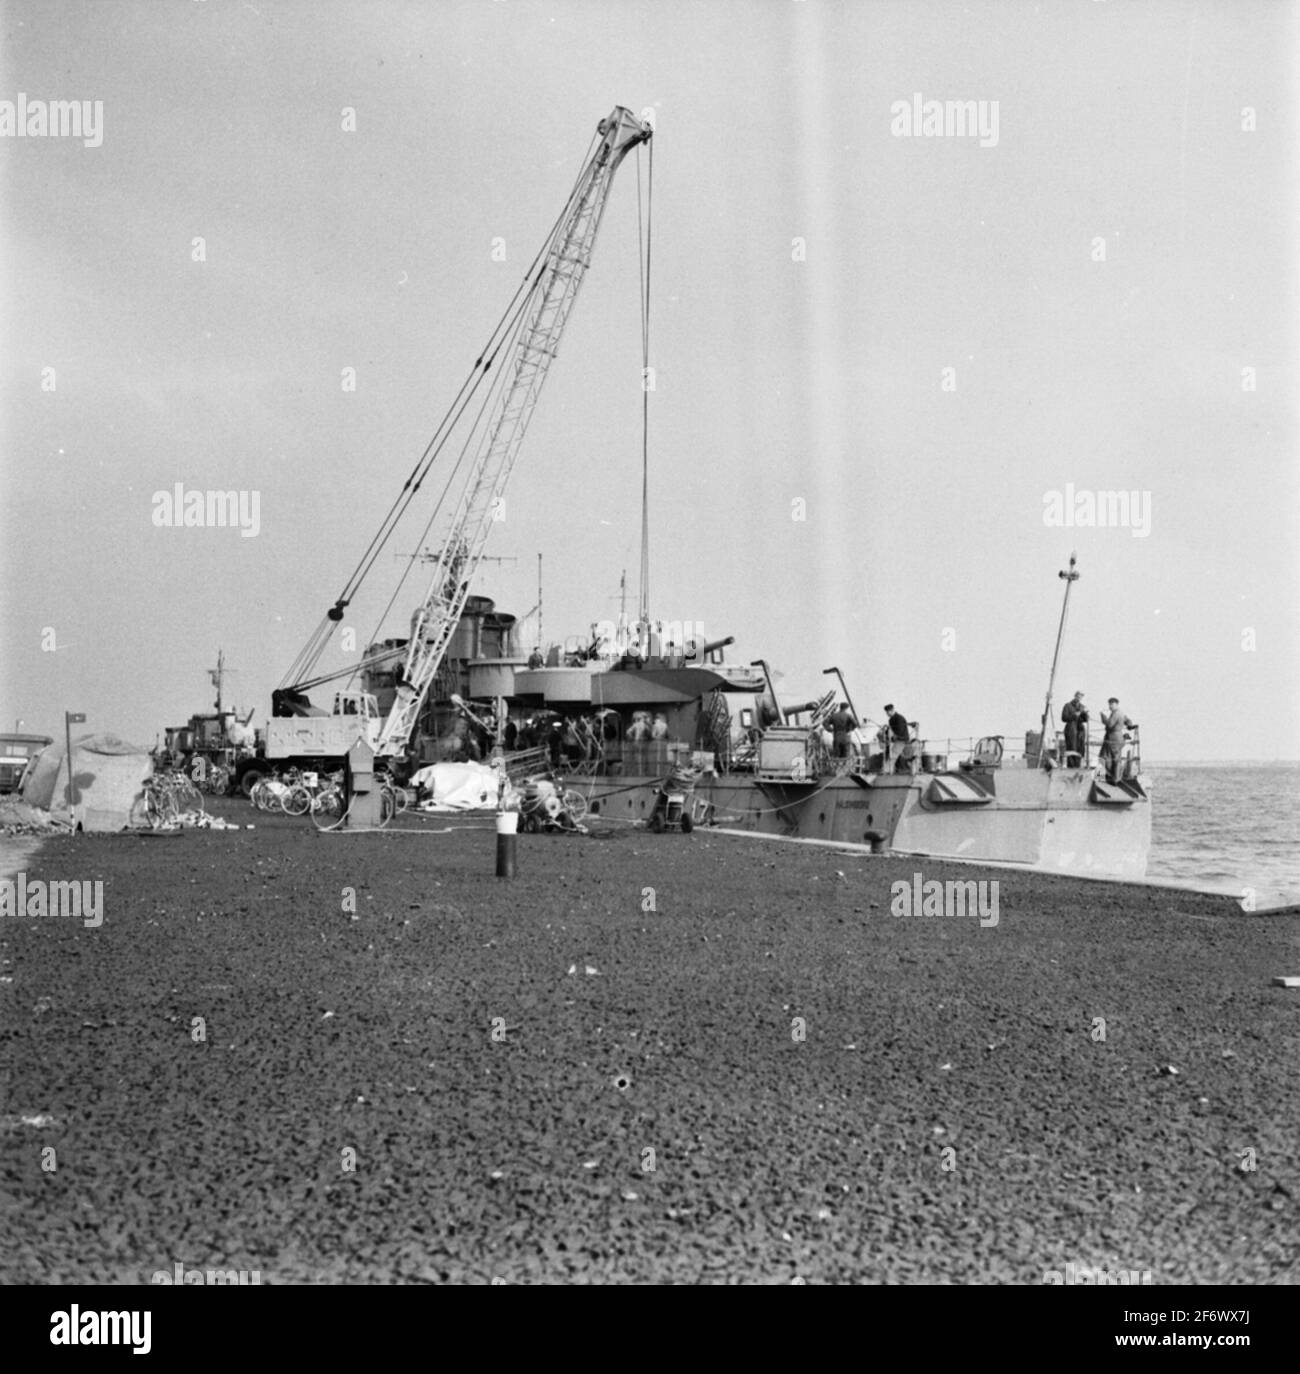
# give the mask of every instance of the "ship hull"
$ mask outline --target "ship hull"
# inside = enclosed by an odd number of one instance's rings
[[[707,777],[697,784],[690,802],[692,821],[762,834],[862,845],[918,856],[1018,864],[1037,869],[1121,879],[1144,877],[1151,839],[1151,804],[1140,781],[1109,787],[1092,771],[1009,770],[990,772],[894,775],[851,773],[816,781],[798,782],[741,776]],[[602,816],[615,820],[644,821],[653,811],[661,777],[598,777],[570,780]]]

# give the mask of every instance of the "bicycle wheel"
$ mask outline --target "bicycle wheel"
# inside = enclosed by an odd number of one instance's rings
[[[563,793],[564,806],[570,817],[575,823],[580,822],[587,813],[588,805],[586,797],[576,791],[570,790]]]
[[[312,793],[305,785],[300,784],[291,788],[280,797],[281,809],[287,814],[293,816],[303,816],[311,809]]]
[[[319,830],[328,831],[337,828],[343,820],[344,812],[342,793],[338,788],[330,788],[313,799],[310,806],[310,813],[313,823]]]

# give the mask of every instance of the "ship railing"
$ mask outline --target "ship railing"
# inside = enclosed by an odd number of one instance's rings
[[[810,777],[854,773],[926,773],[975,768],[1099,767],[1105,732],[1089,731],[1082,756],[1067,753],[1065,731],[1057,730],[1049,739],[1046,755],[1042,750],[1039,731],[1009,731],[965,737],[914,737],[906,742],[891,738],[851,744],[848,757],[829,756],[823,760],[810,759]],[[1121,778],[1136,777],[1141,768],[1140,735],[1136,726],[1127,732],[1119,770]],[[752,764],[754,746],[734,748],[727,771],[743,771]]]
[[[1136,724],[1125,730],[1118,759],[1114,764],[1104,752],[1105,732],[1101,731],[1090,734],[1090,741],[1097,746],[1095,753],[1098,767],[1105,770],[1108,779],[1125,781],[1137,779],[1142,769],[1140,731]]]
[[[1038,766],[1037,744],[1024,748],[1007,742],[1018,738],[1014,731],[965,737],[922,737],[918,735],[907,741],[887,739],[882,747],[878,742],[871,754],[870,771],[880,772],[925,773],[950,771],[959,768],[996,768]]]
[[[1141,769],[1140,734],[1137,725],[1125,732],[1117,768],[1110,771],[1108,758],[1103,753],[1105,730],[1087,728],[1083,738],[1081,751],[1067,749],[1065,730],[1057,730],[1050,738],[1044,751],[1040,742],[1040,732],[1026,731],[1024,751],[1007,751],[1003,762],[1021,763],[1029,768],[1052,767],[1091,769],[1101,768],[1123,779],[1136,778]]]
[[[505,754],[505,771],[512,785],[517,785],[531,775],[547,771],[550,767],[550,758],[548,749],[544,746],[537,746]]]
[[[919,774],[975,768],[1037,768],[1045,766],[1037,732],[1010,732],[964,737],[916,737],[906,742],[892,739],[852,743],[847,757],[811,749],[807,761],[807,777],[837,776],[854,773]],[[1101,764],[1100,749],[1105,733],[1090,731],[1082,758],[1066,755],[1064,731],[1057,731],[1047,747],[1046,766],[1091,768]],[[756,742],[733,744],[723,764],[725,773],[752,772],[757,758]],[[1119,771],[1121,778],[1136,777],[1141,765],[1139,732],[1136,727],[1127,733]]]
[[[1104,730],[1089,728],[1082,741],[1082,751],[1067,751],[1065,730],[1059,729],[1051,733],[1044,749],[1040,731],[1029,730],[1023,734],[1024,746],[1007,744],[1008,739],[1020,739],[1014,732],[963,739],[948,738],[941,746],[937,740],[921,741],[917,747],[924,757],[959,759],[964,767],[1084,768],[1105,767],[1106,761],[1101,753],[1105,738]],[[1119,762],[1118,775],[1122,778],[1136,777],[1141,768],[1140,731],[1135,725],[1126,732]],[[921,771],[931,771],[923,762]]]

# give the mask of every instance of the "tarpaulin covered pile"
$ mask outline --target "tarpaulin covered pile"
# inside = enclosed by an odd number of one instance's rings
[[[411,782],[429,795],[421,804],[421,809],[434,811],[496,808],[501,774],[487,765],[470,762],[460,763],[440,763],[423,768],[413,775]]]
[[[70,807],[66,750],[62,740],[46,747],[30,765],[22,792],[22,801],[66,818],[71,810],[72,820],[86,831],[108,832],[128,828],[143,798],[143,780],[154,771],[150,751],[110,733],[85,735],[73,741],[73,787],[76,804]]]

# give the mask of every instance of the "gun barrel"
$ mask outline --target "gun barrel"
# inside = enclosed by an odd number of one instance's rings
[[[698,647],[696,652],[699,657],[703,657],[710,653],[734,644],[734,636],[729,636],[721,639],[709,641]]]

